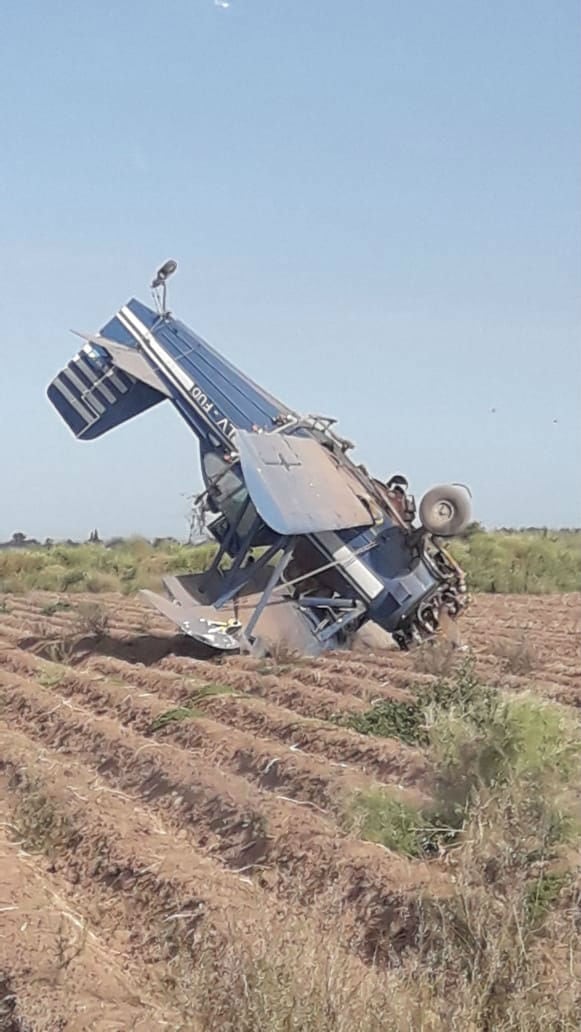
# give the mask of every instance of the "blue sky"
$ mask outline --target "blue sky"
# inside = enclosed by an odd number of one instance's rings
[[[405,471],[418,495],[435,482],[454,480],[472,485],[476,516],[487,524],[581,524],[580,316],[579,13],[575,0],[234,0],[225,8],[211,0],[29,1],[3,9],[0,42],[0,272],[2,279],[1,480],[0,535],[85,536],[96,525],[101,533],[185,533],[186,496],[200,485],[196,440],[165,404],[93,443],[76,442],[45,399],[45,385],[77,348],[69,329],[96,330],[133,294],[148,302],[151,273],[169,255],[180,263],[171,287],[171,309],[291,407],[332,414],[377,476]]]

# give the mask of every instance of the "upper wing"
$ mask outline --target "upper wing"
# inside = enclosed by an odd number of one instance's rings
[[[243,474],[248,491],[258,513],[267,525],[279,534],[290,535],[369,526],[374,522],[370,512],[354,491],[346,474],[336,466],[326,449],[314,438],[285,436],[277,433],[261,434],[238,430],[236,439]]]

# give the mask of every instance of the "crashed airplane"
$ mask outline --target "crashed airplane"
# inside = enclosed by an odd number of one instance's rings
[[[457,617],[468,601],[463,573],[442,542],[464,530],[470,518],[469,491],[461,484],[433,487],[421,500],[418,511],[405,478],[396,474],[384,483],[350,458],[353,445],[332,430],[335,420],[317,415],[302,416],[282,403],[240,371],[167,310],[166,303],[167,280],[177,267],[172,259],[159,269],[152,283],[155,310],[132,298],[96,335],[80,335],[86,342],[46,389],[50,401],[78,440],[93,440],[164,400],[171,403],[198,439],[204,486],[199,503],[218,548],[207,572],[164,577],[167,598],[146,590],[140,593],[184,634],[221,653],[236,650],[264,654],[279,645],[311,655],[349,645],[365,623],[372,622],[387,631],[402,650],[435,636],[441,624]]]

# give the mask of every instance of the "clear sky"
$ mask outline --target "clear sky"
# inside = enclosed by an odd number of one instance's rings
[[[379,476],[405,471],[418,495],[435,482],[460,480],[472,486],[476,516],[487,524],[581,524],[580,422],[580,20],[578,0],[230,0],[121,0],[25,0],[3,6],[0,28],[0,265],[2,284],[0,415],[0,535],[84,536],[95,526],[102,533],[185,534],[186,498],[200,483],[196,441],[168,404],[148,412],[94,443],[77,443],[46,400],[45,385],[78,347],[68,328],[95,331],[133,294],[150,301],[148,285],[155,267],[170,256],[180,263],[170,291],[174,312],[291,407],[338,416],[342,433],[358,443],[357,456]]]

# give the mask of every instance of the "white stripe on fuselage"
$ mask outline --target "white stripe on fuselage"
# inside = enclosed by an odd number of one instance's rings
[[[311,535],[336,562],[338,567],[345,575],[360,591],[368,599],[376,598],[384,590],[385,585],[379,578],[375,576],[366,564],[358,558],[354,550],[347,544],[333,531],[325,531]]]
[[[196,388],[196,384],[171,356],[145,325],[126,305],[116,314],[124,327],[142,347],[146,355],[155,362],[168,379],[187,397],[188,402],[199,417],[215,434],[223,431],[213,422],[193,398],[191,392]]]
[[[124,306],[117,315],[125,327],[142,345],[147,352],[148,348],[166,368],[186,391],[191,391],[195,385],[193,381],[158,342],[150,331],[128,307]]]

